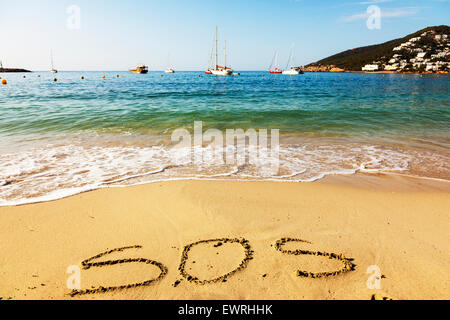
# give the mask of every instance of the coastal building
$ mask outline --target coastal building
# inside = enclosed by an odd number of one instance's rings
[[[385,66],[384,70],[389,71],[394,71],[398,69],[398,67],[393,65],[389,65]]]
[[[330,72],[344,72],[345,70],[341,68],[335,67],[334,67],[330,69]]]
[[[374,71],[378,70],[379,66],[375,64],[369,64],[365,65],[363,68],[362,66],[362,71]]]
[[[421,52],[417,54],[417,58],[422,58],[423,60],[424,56],[425,58],[426,52]]]

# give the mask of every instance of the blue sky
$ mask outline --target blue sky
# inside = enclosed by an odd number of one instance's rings
[[[125,70],[139,63],[146,63],[153,70],[161,70],[167,66],[168,56],[177,70],[201,70],[206,69],[216,26],[219,26],[220,46],[226,38],[230,65],[237,70],[264,70],[268,68],[275,50],[279,50],[279,60],[282,67],[286,64],[292,42],[296,44],[295,63],[301,66],[350,48],[379,43],[403,36],[428,26],[449,24],[450,0],[345,0],[341,1],[321,0],[147,0],[38,0],[0,0],[0,58],[7,67],[23,67],[35,70],[48,70],[50,66],[50,50],[53,50],[56,67],[62,70]],[[382,12],[381,29],[369,30],[366,25],[366,10],[369,5],[378,5]],[[66,26],[69,15],[66,11],[71,4],[80,7],[80,29],[70,29]]]

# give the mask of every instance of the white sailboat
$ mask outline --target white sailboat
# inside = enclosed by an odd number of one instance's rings
[[[288,62],[286,68],[282,73],[282,74],[287,75],[296,75],[301,74],[303,73],[302,69],[298,67],[294,67],[293,61],[294,59],[294,54],[295,44],[293,44],[291,50]]]
[[[165,69],[165,73],[175,73],[175,69],[172,67],[171,66],[170,59],[170,55],[169,53],[168,60],[168,68]]]
[[[224,66],[219,66],[218,63],[218,27],[216,27],[216,64],[215,69],[210,69],[211,74],[221,76],[228,76],[233,74],[233,70],[229,67],[226,66],[227,63],[226,58],[227,60],[226,49],[226,42],[225,40],[224,53]]]
[[[51,71],[52,73],[56,73],[58,72],[54,67],[53,57],[52,50],[51,52]]]

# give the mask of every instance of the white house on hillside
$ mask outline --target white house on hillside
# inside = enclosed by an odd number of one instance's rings
[[[363,68],[362,66],[362,71],[374,71],[378,70],[378,65],[372,64],[369,64],[365,65]]]

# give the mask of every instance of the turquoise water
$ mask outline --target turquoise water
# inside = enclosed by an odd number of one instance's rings
[[[193,129],[194,121],[203,121],[203,129],[280,129],[280,171],[269,179],[304,181],[312,181],[331,173],[353,173],[359,170],[400,172],[438,178],[449,179],[449,170],[450,77],[431,75],[308,73],[296,76],[272,75],[262,72],[241,72],[240,76],[228,77],[209,76],[199,72],[180,72],[168,75],[155,71],[143,76],[122,72],[61,72],[55,75],[48,72],[21,74],[0,74],[9,84],[0,87],[0,204],[10,204],[55,197],[101,186],[117,179],[128,184],[180,178],[226,177],[230,179],[258,179],[263,177],[247,166],[220,166],[211,162],[201,166],[189,164],[167,168],[170,163],[170,134],[177,128]]]
[[[161,77],[161,73],[152,72],[148,75],[111,72],[67,72],[56,74],[57,84],[50,81],[54,76],[46,72],[37,79],[37,73],[30,74],[23,80],[22,74],[6,75],[10,83],[0,91],[0,106],[2,113],[0,120],[0,134],[16,135],[55,132],[76,132],[83,130],[120,133],[126,131],[142,133],[154,132],[161,133],[183,126],[192,126],[193,120],[203,120],[208,126],[220,129],[236,127],[275,127],[284,132],[294,132],[321,135],[368,135],[387,136],[391,135],[442,136],[448,134],[450,76],[432,76],[402,75],[358,74],[307,73],[297,77],[263,74],[263,72],[242,72],[240,76],[229,78],[212,77],[196,72],[181,72]],[[79,80],[83,74],[86,80]]]

